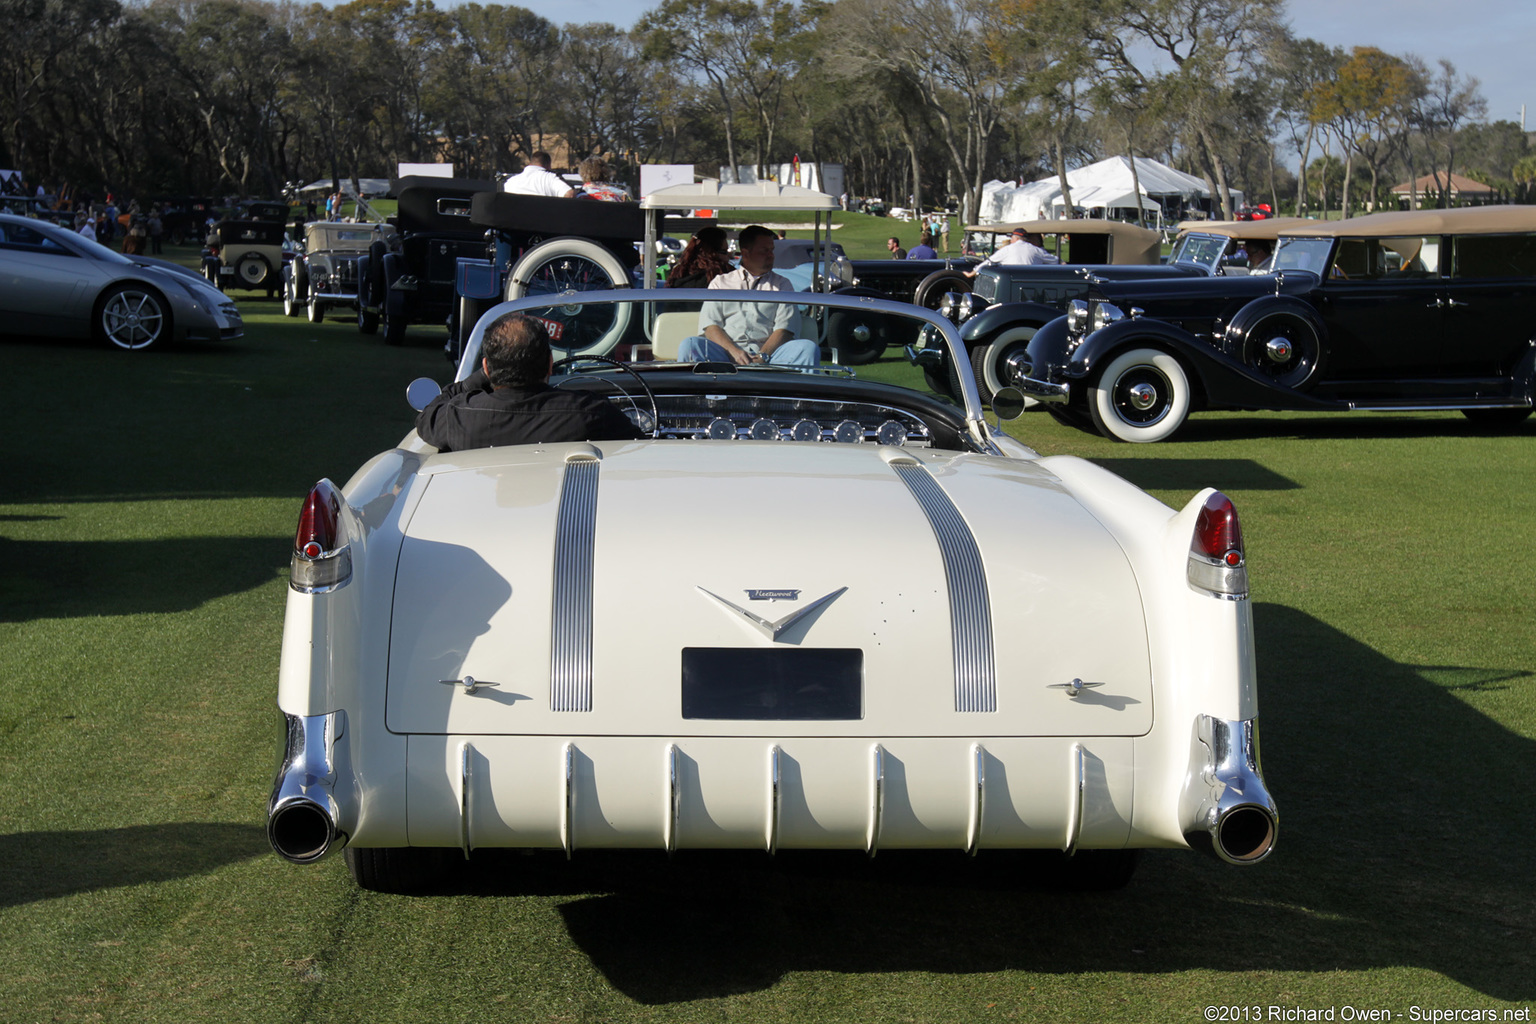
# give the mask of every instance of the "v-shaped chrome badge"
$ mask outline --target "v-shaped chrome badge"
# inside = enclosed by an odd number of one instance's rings
[[[784,617],[774,621],[770,621],[751,612],[702,587],[697,587],[700,591],[736,613],[760,631],[771,640],[776,642],[782,633],[801,619],[837,598],[849,588],[843,587],[796,610]]]

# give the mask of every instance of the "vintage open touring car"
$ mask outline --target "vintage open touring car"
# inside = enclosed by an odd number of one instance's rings
[[[293,552],[277,695],[287,737],[269,805],[268,838],[282,857],[306,864],[342,847],[358,884],[395,891],[431,884],[447,852],[500,848],[555,851],[760,849],[1063,851],[1099,885],[1123,885],[1141,848],[1198,846],[1238,865],[1263,860],[1277,836],[1277,813],[1260,774],[1254,644],[1242,534],[1230,500],[1205,489],[1176,512],[1117,476],[1073,456],[1042,457],[987,422],[965,359],[951,359],[957,401],[929,391],[922,368],[896,358],[858,369],[583,359],[556,368],[555,384],[609,397],[646,433],[641,440],[548,443],[440,453],[413,433],[365,464],[343,487],[322,479],[304,501]],[[819,337],[874,316],[902,320],[954,354],[960,343],[953,325],[917,306],[832,294],[624,289],[530,297],[491,308],[472,336],[457,375],[476,366],[485,323],[521,310],[592,351],[644,351],[670,330],[696,330],[703,301],[794,303],[801,336]]]

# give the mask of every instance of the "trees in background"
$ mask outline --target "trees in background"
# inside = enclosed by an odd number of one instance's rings
[[[1396,177],[1465,171],[1512,193],[1530,190],[1529,138],[1513,124],[1487,125],[1477,82],[1443,60],[1437,67],[1363,46],[1349,55],[1285,30],[1283,0],[661,0],[628,31],[604,24],[558,25],[514,4],[472,3],[440,7],[431,0],[354,0],[333,8],[287,0],[0,0],[0,166],[19,167],[31,180],[145,194],[277,194],[287,182],[388,175],[398,162],[451,160],[462,175],[484,177],[517,169],[522,156],[561,137],[575,162],[600,152],[631,182],[640,163],[755,164],[760,175],[790,155],[845,165],[849,191],[923,205],[956,201],[974,212],[985,181],[1056,174],[1104,154],[1154,155],[1204,178],[1229,217],[1234,189],[1273,201],[1294,194],[1298,210],[1335,204],[1372,206]],[[1276,150],[1299,155],[1295,188]]]

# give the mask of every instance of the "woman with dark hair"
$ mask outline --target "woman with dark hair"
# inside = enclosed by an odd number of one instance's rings
[[[690,240],[667,276],[667,288],[704,288],[716,276],[731,269],[732,265],[727,249],[727,236],[724,230],[716,226],[710,226],[698,230]]]

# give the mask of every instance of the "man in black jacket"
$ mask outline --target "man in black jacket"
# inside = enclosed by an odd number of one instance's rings
[[[634,439],[644,435],[612,402],[597,394],[551,388],[546,382],[554,364],[546,328],[542,322],[515,312],[501,317],[483,332],[481,367],[463,381],[453,383],[419,413],[415,424],[420,438],[442,451],[545,442]]]

